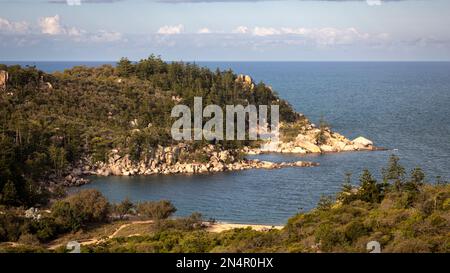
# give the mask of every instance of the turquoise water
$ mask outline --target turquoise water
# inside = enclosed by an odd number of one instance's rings
[[[304,156],[264,155],[266,159],[277,161],[304,160],[319,162],[322,166],[314,168],[294,168],[275,170],[251,170],[239,172],[189,176],[112,177],[95,179],[93,183],[82,188],[99,188],[111,201],[119,201],[126,197],[136,201],[169,199],[178,207],[178,215],[186,215],[196,211],[223,221],[254,223],[280,224],[299,211],[313,208],[322,194],[333,194],[338,191],[346,172],[352,172],[355,184],[362,169],[368,168],[378,175],[381,168],[385,165],[390,154],[395,153],[401,157],[401,162],[409,169],[419,165],[426,171],[428,180],[433,181],[437,175],[450,181],[450,63],[368,63],[284,62],[216,63],[198,63],[213,68],[231,68],[238,73],[250,74],[256,81],[263,81],[271,86],[298,111],[303,113],[316,123],[322,115],[333,129],[351,138],[362,135],[374,141],[377,146],[386,147],[390,151],[350,153]],[[48,71],[60,70],[69,67],[74,63],[35,63],[42,69]]]

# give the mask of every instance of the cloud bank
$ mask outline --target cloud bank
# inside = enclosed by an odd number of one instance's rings
[[[66,39],[67,41],[84,42],[94,42],[98,43],[107,42],[114,42],[122,40],[123,36],[121,33],[113,31],[99,30],[95,32],[89,32],[76,27],[70,27],[62,24],[60,15],[53,15],[55,16],[50,16],[38,18],[37,23],[33,24],[25,21],[14,22],[0,17],[0,38],[15,38],[11,41],[18,41],[17,37],[20,37],[20,44],[25,45],[27,40],[34,43],[39,39]]]

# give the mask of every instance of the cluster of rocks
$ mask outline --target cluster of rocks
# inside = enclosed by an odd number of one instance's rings
[[[66,176],[65,177],[63,183],[64,186],[81,186],[89,183],[91,181],[90,180],[82,176],[92,175],[92,172],[89,171],[81,172],[79,168],[76,168],[72,170],[71,173]],[[81,173],[78,175],[76,174]]]
[[[318,166],[318,163],[300,161],[294,162],[284,162],[278,163],[258,160],[238,159],[237,152],[230,150],[221,150],[213,145],[209,145],[196,152],[201,155],[201,159],[196,161],[191,147],[183,143],[177,145],[166,147],[159,146],[150,151],[148,157],[137,162],[132,160],[128,154],[121,154],[119,150],[112,150],[107,162],[93,162],[88,158],[81,161],[65,176],[63,184],[67,186],[80,186],[90,182],[84,177],[92,175],[101,176],[123,176],[164,174],[190,174],[211,173],[252,169],[275,169],[287,167],[305,167]],[[300,154],[368,150],[375,150],[372,141],[362,137],[350,140],[340,134],[327,129],[321,131],[312,124],[308,124],[300,130],[298,135],[290,141],[280,142],[267,142],[260,148],[245,148],[241,151],[247,154],[258,154],[267,152],[288,153],[296,153]],[[322,133],[322,143],[317,145],[317,134]]]
[[[94,174],[90,165],[86,160],[81,160],[74,165],[70,165],[66,167],[65,171],[61,174],[52,173],[46,177],[45,183],[48,184],[50,189],[54,189],[59,185],[68,187],[73,186],[81,186],[90,183],[90,181],[87,177]]]
[[[252,78],[248,75],[245,75],[242,74],[238,75],[235,81],[236,83],[240,83],[245,88],[252,90],[255,88],[255,85]]]
[[[278,163],[256,160],[237,160],[232,151],[225,150],[219,151],[214,150],[214,146],[210,145],[204,148],[203,151],[209,158],[207,162],[184,162],[180,160],[182,154],[188,152],[186,145],[180,144],[179,145],[170,147],[158,147],[151,158],[137,162],[133,162],[128,155],[121,156],[117,151],[113,151],[111,156],[107,163],[98,162],[90,173],[94,175],[103,176],[108,176],[112,175],[117,176],[147,175],[158,174],[186,174],[209,173],[254,169],[272,169],[288,167],[303,167],[316,166],[317,164],[310,162],[305,162],[301,161],[288,163]]]
[[[303,132],[299,133],[294,140],[285,142],[281,141],[276,142],[272,141],[264,144],[259,148],[246,148],[242,151],[247,154],[258,154],[270,152],[283,153],[295,153],[299,154],[316,153],[344,152],[355,151],[365,151],[376,150],[376,148],[373,144],[373,142],[363,137],[359,137],[353,140],[349,140],[345,136],[327,129],[323,130],[322,134],[325,141],[319,144],[317,142],[317,136],[320,132],[320,129],[316,128],[312,125],[308,125]]]
[[[39,220],[43,217],[42,216],[40,212],[39,209],[32,207],[25,211],[24,216],[26,218],[35,220]]]

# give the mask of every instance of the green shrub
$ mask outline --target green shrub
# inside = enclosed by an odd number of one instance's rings
[[[58,227],[53,218],[49,217],[45,217],[37,221],[33,221],[31,225],[31,229],[33,233],[34,234],[35,234],[37,239],[42,242],[46,242],[53,238],[57,235],[58,231]]]
[[[351,222],[345,226],[344,231],[345,236],[346,240],[350,242],[350,243],[354,242],[359,238],[362,236],[368,235],[369,233],[368,229],[364,226],[364,224],[358,221],[353,221]]]
[[[148,217],[154,220],[161,220],[166,219],[176,212],[176,208],[174,206],[170,201],[166,200],[161,200],[163,201],[151,202],[142,202],[137,205],[137,212],[141,215]]]
[[[331,251],[334,249],[333,248],[341,246],[345,241],[345,235],[340,231],[333,226],[329,224],[323,224],[316,228],[315,235],[316,242],[320,244],[320,249],[324,251]]]
[[[108,221],[108,216],[110,209],[110,205],[104,196],[98,190],[83,190],[76,194],[68,197],[63,200],[55,202],[52,207],[52,216],[57,224],[64,230],[75,231],[79,229],[83,226],[92,223],[100,223]]]
[[[37,246],[41,243],[40,242],[36,235],[31,234],[27,233],[25,233],[21,235],[18,241],[21,244],[29,246]]]

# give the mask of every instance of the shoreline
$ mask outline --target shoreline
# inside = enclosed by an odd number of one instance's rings
[[[268,170],[292,167],[315,167],[320,166],[320,163],[300,160],[299,161],[277,162],[268,161],[257,159],[247,159],[226,163],[226,159],[230,157],[230,150],[223,150],[226,154],[224,161],[219,157],[220,152],[210,158],[217,158],[206,163],[184,163],[176,162],[175,164],[149,165],[148,163],[140,162],[136,165],[129,160],[128,155],[121,157],[112,157],[108,163],[92,163],[80,161],[76,167],[72,167],[60,181],[53,181],[55,185],[61,183],[66,187],[79,187],[92,182],[88,177],[131,176],[175,175],[187,175],[210,174],[225,172],[231,172],[258,169],[264,169]],[[361,146],[357,149],[333,151],[307,152],[303,152],[299,153],[291,151],[265,151],[261,150],[257,151],[248,149],[244,152],[246,156],[271,155],[269,154],[286,155],[292,155],[300,157],[311,156],[317,156],[329,154],[351,153],[358,152],[367,152],[386,151],[390,149],[374,146],[371,141],[369,145]],[[162,156],[166,156],[163,151]],[[164,152],[165,148],[161,147]]]
[[[248,165],[241,168],[228,168],[221,170],[216,170],[184,172],[153,172],[149,173],[123,174],[107,174],[109,175],[100,174],[96,171],[83,172],[80,174],[74,174],[73,169],[69,174],[74,181],[67,181],[67,176],[63,178],[63,185],[68,188],[74,188],[89,184],[93,181],[89,178],[114,177],[122,177],[141,176],[145,177],[154,176],[181,175],[181,176],[204,175],[212,175],[218,173],[229,172],[233,172],[262,169],[265,170],[269,170],[300,167],[319,167],[321,163],[310,161],[303,161],[303,160],[287,162],[275,162],[256,159],[250,159],[246,162]],[[335,151],[316,153],[309,153],[305,154],[301,153],[287,153],[268,151],[261,152],[257,154],[247,154],[247,156],[276,155],[297,156],[300,158],[315,156],[352,153],[363,152],[373,152],[388,151],[392,149],[372,146],[371,149],[356,150],[350,151]],[[191,165],[203,165],[200,163],[191,163]],[[267,164],[266,166],[262,166],[261,164]],[[252,166],[252,163],[257,165]]]
[[[256,231],[261,231],[280,230],[284,228],[284,226],[282,225],[274,225],[258,224],[240,223],[220,222],[221,221],[213,223],[207,223],[207,228],[205,229],[209,232],[218,233],[234,229],[249,228],[250,228]]]

